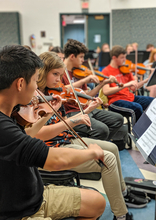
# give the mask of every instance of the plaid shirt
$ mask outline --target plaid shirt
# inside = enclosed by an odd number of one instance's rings
[[[73,138],[73,134],[72,136],[68,130],[66,130],[62,132],[57,136],[47,141],[45,141],[46,145],[52,147],[58,147],[63,144],[68,144],[72,143],[70,141],[71,138]],[[55,115],[53,115],[47,122],[46,124],[47,126],[53,124],[58,123],[60,121],[58,117]],[[64,106],[62,105],[58,112],[60,115],[64,117],[65,115],[65,113]]]

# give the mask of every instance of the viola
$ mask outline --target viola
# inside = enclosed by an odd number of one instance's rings
[[[34,123],[41,117],[45,114],[48,113],[52,112],[52,110],[44,101],[39,95],[37,91],[35,91],[34,96],[33,96],[31,101],[28,105],[24,106],[21,105],[19,111],[16,110],[12,112],[12,116],[17,119],[18,124],[22,125],[23,126],[30,126]],[[51,96],[44,96],[48,102],[51,101],[52,101],[55,99]]]
[[[54,94],[61,96],[62,100],[62,102],[70,102],[72,104],[77,106],[77,100],[72,90],[64,86],[60,87],[50,88],[48,91],[48,93],[49,95]],[[79,88],[75,88],[75,91],[77,95],[81,105],[83,106],[87,105],[89,99],[90,100],[94,100],[96,99],[90,96],[85,94],[83,90]]]
[[[135,72],[136,67],[137,69],[137,74],[138,74],[142,75],[146,73],[147,70],[151,70],[147,68],[145,68],[145,65],[141,63],[137,63],[137,65],[133,64],[130,60],[126,60],[124,64],[125,65],[120,66],[119,69],[121,72],[121,73],[126,74],[127,74],[131,72]]]

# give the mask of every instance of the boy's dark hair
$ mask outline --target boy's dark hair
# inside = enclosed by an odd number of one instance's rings
[[[60,53],[64,54],[64,52],[62,48],[58,46],[54,47],[49,51],[51,51],[56,53]]]
[[[81,53],[82,53],[86,54],[88,51],[87,47],[85,45],[78,41],[77,40],[69,39],[65,45],[64,46],[64,50],[65,58],[67,58],[72,54],[74,54],[75,57]]]
[[[115,56],[117,57],[121,54],[126,54],[126,50],[121,46],[117,45],[115,46],[114,46],[110,52],[111,59],[114,55]]]
[[[12,45],[8,46],[4,46],[0,51],[0,90],[2,90],[10,87],[14,80],[21,77],[24,78],[27,84],[29,83],[31,78],[33,74],[35,74],[36,69],[37,69],[43,66],[42,62],[38,56],[32,51],[22,46],[18,45]]]

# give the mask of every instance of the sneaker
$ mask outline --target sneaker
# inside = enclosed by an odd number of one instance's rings
[[[128,206],[126,207],[137,208],[142,208],[146,206],[148,201],[147,199],[142,197],[135,194],[134,195],[134,191],[133,190],[133,194],[130,186],[127,186],[127,194],[128,195],[124,196],[125,204]]]
[[[133,217],[132,212],[131,214],[127,213],[126,215],[126,219],[124,220],[134,220]],[[113,220],[117,220],[116,216],[114,216]],[[122,217],[119,219],[122,220]],[[123,219],[124,219],[124,218],[123,217]]]

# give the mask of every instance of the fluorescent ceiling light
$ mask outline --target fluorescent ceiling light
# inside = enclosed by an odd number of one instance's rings
[[[80,19],[82,20],[75,19],[77,20],[73,20],[73,23],[85,23],[85,20],[83,19],[84,20]]]

